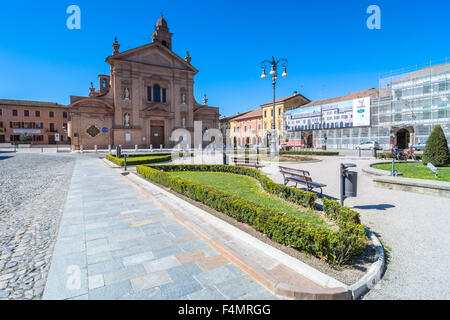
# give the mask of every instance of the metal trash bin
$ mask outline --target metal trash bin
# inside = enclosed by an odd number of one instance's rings
[[[348,171],[346,172],[345,181],[345,197],[356,197],[357,195],[357,187],[358,173],[353,171]]]

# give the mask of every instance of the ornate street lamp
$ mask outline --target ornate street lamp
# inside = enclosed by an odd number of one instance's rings
[[[276,60],[273,56],[271,60],[264,60],[261,64],[262,69],[262,73],[261,78],[264,79],[267,77],[266,72],[266,68],[270,66],[271,68],[270,75],[272,76],[273,94],[273,114],[272,129],[270,133],[270,145],[271,143],[270,149],[271,157],[276,157],[279,153],[277,143],[277,138],[275,129],[276,125],[275,118],[276,114],[275,105],[275,100],[276,81],[278,80],[277,71],[278,64],[281,64],[283,66],[283,70],[282,77],[287,77],[287,71],[288,61],[285,59]]]

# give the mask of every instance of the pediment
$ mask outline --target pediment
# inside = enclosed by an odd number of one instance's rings
[[[106,61],[108,62],[111,60],[120,60],[133,62],[151,65],[155,65],[164,67],[182,69],[193,72],[197,73],[198,72],[195,68],[185,61],[180,57],[167,48],[157,43],[150,43],[150,44],[135,48],[107,58]]]
[[[143,111],[150,112],[168,112],[167,108],[168,107],[162,104],[158,103],[149,106],[143,109]]]
[[[158,50],[153,49],[147,50],[131,55],[124,60],[148,64],[161,66],[168,67],[172,67],[173,63],[173,58],[168,56],[168,55],[163,53]]]

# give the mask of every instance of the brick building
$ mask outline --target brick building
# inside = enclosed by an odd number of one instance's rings
[[[219,129],[219,110],[215,107],[208,106],[206,96],[202,105],[197,103],[194,97],[194,76],[199,72],[191,64],[191,58],[188,53],[184,59],[179,56],[172,51],[172,35],[165,20],[162,16],[157,22],[151,43],[119,53],[120,45],[116,39],[113,45],[113,54],[105,59],[110,66],[110,75],[99,75],[99,91],[91,85],[90,93],[88,97],[71,96],[70,112],[69,135],[72,139],[72,144],[77,147],[91,148],[95,145],[100,146],[114,145],[131,146],[137,145],[147,147],[151,145],[156,148],[160,146],[173,147],[177,142],[171,141],[170,136],[175,129],[183,128],[189,130],[193,139],[194,121],[202,121],[202,131],[212,128]]]
[[[69,111],[67,106],[61,105],[56,103],[0,99],[0,143],[43,145],[70,144],[70,139],[68,136]]]

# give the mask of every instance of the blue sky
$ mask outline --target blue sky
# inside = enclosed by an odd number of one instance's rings
[[[0,5],[0,98],[51,101],[68,104],[70,95],[87,95],[91,80],[98,87],[97,74],[110,73],[105,58],[112,53],[111,43],[117,35],[122,51],[148,43],[161,9],[173,34],[173,51],[183,58],[189,49],[193,65],[200,71],[195,80],[195,95],[198,102],[207,94],[210,105],[219,106],[221,114],[227,115],[255,108],[272,99],[271,80],[260,80],[260,62],[272,56],[289,59],[288,78],[279,79],[277,97],[288,96],[295,90],[312,100],[333,97],[378,86],[378,75],[389,71],[450,57],[449,23],[450,0],[408,0],[276,1],[184,1],[105,1],[50,1],[12,1]],[[366,26],[367,6],[377,4],[381,9],[381,30],[369,30]],[[81,7],[81,30],[68,30],[66,9],[71,3]]]

